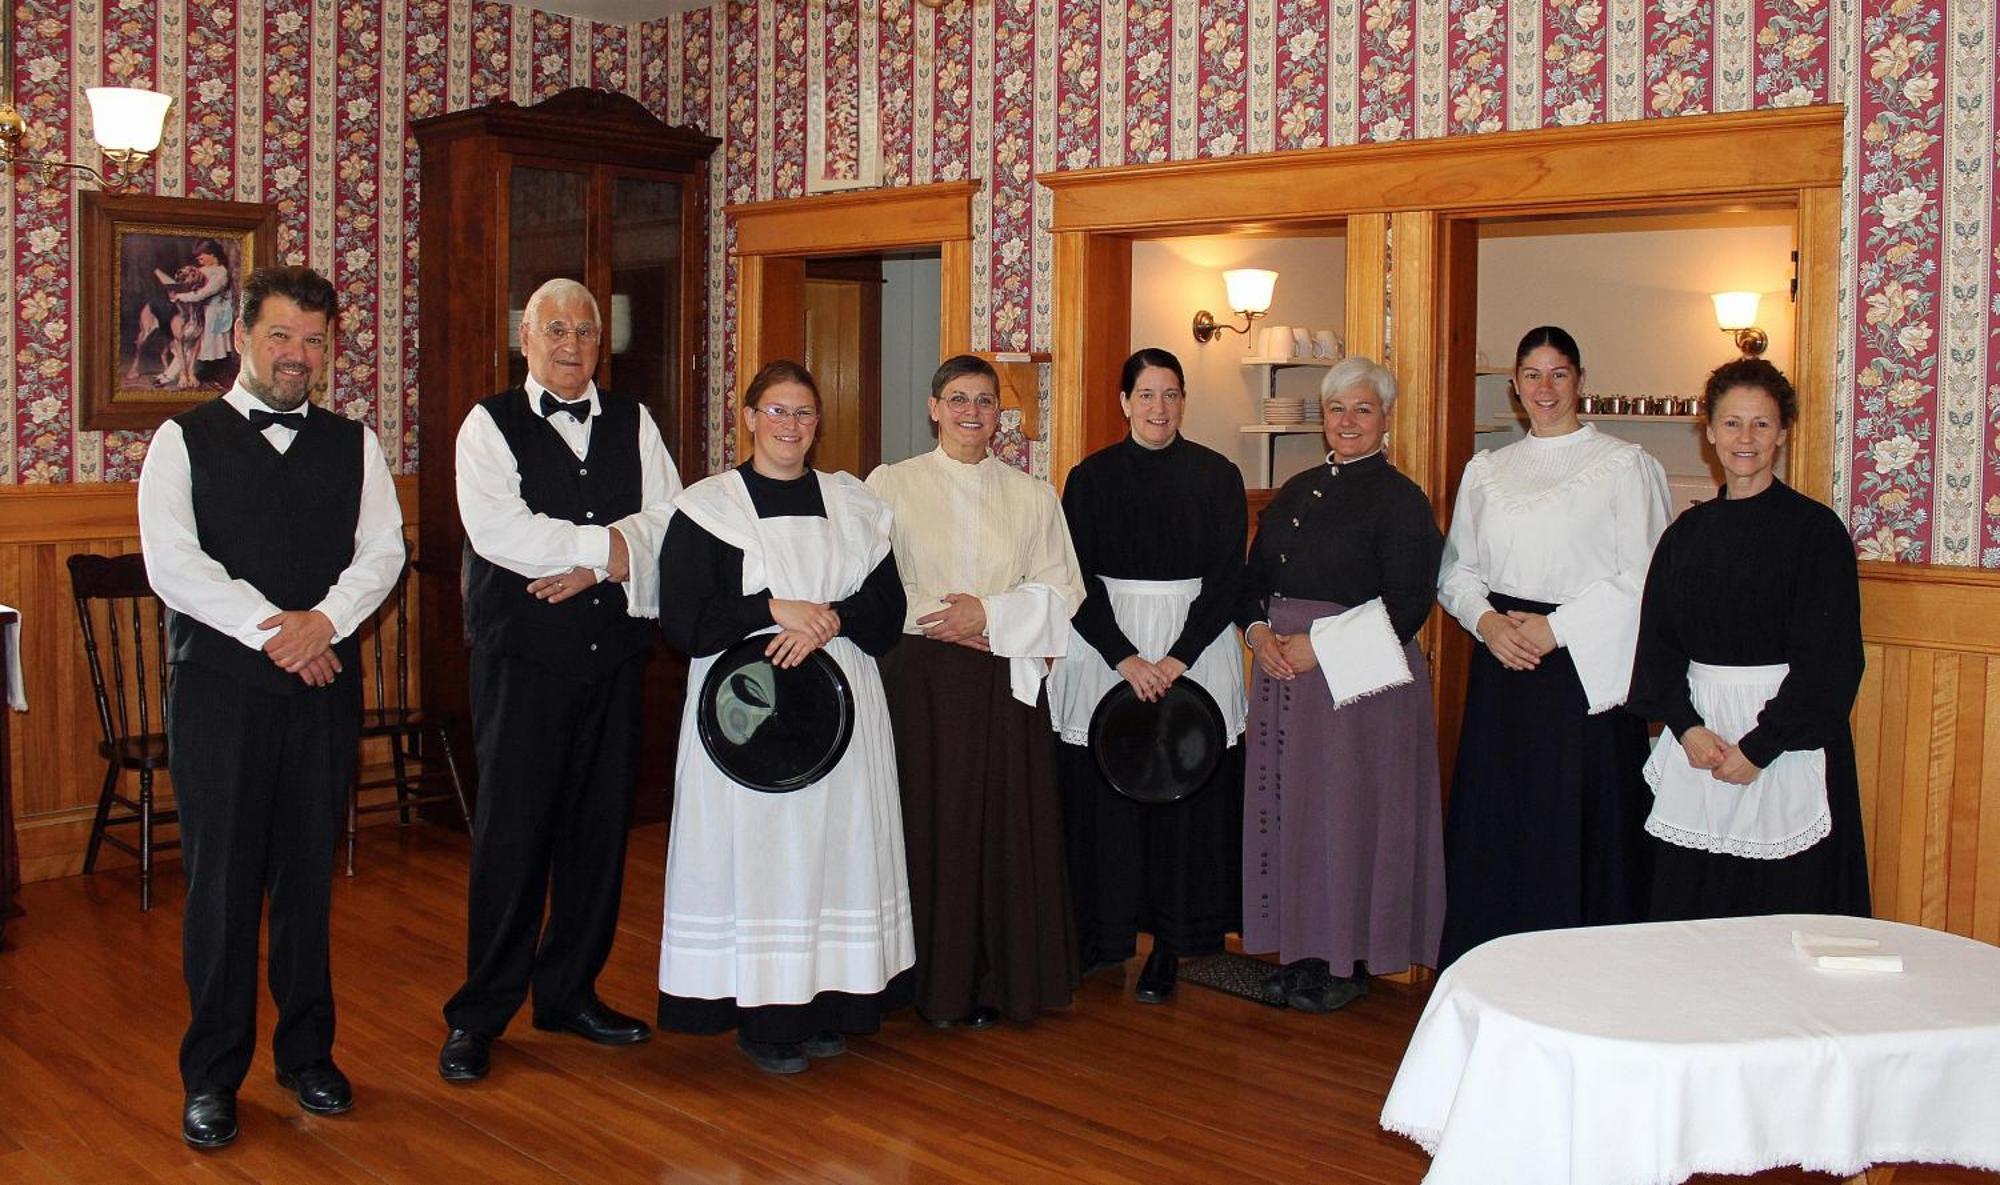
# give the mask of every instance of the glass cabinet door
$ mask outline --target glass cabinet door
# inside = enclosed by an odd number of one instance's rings
[[[684,395],[678,361],[682,355],[681,291],[683,227],[681,186],[678,182],[629,175],[611,177],[611,236],[610,382],[613,389],[648,406],[664,435],[670,452],[680,457],[683,442],[679,440],[680,402]]]
[[[509,216],[508,303],[508,383],[518,385],[526,381],[526,364],[519,347],[518,327],[528,298],[542,283],[555,278],[569,278],[585,283],[588,254],[587,220],[590,183],[589,173],[518,164],[511,169]]]

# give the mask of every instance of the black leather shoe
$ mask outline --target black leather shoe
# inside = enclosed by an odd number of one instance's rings
[[[1178,957],[1170,951],[1166,951],[1156,948],[1143,967],[1135,987],[1135,999],[1142,1003],[1157,1004],[1166,1002],[1174,993],[1177,982]]]
[[[934,1018],[919,1012],[919,1016],[934,1028],[943,1029],[960,1028],[974,1030],[983,1030],[991,1028],[999,1022],[1000,1014],[997,1008],[989,1006],[979,1006],[966,1016],[955,1018]]]
[[[847,1048],[843,1035],[836,1031],[826,1030],[817,1033],[800,1043],[799,1049],[810,1058],[828,1058],[843,1054]]]
[[[630,1045],[648,1041],[652,1031],[645,1022],[618,1012],[600,1002],[594,1001],[569,1012],[560,1014],[536,1014],[532,1020],[533,1027],[540,1030],[570,1033],[602,1045]]]
[[[230,1144],[238,1135],[236,1092],[232,1090],[216,1089],[188,1094],[184,1104],[182,1131],[184,1142],[197,1149],[216,1149]]]
[[[276,1081],[281,1088],[295,1091],[300,1105],[306,1111],[321,1115],[342,1114],[353,1107],[352,1084],[330,1059],[315,1062],[294,1071],[276,1070]]]
[[[800,1073],[809,1068],[809,1062],[798,1044],[785,1044],[750,1041],[739,1032],[736,1039],[737,1048],[752,1060],[759,1069],[771,1074],[786,1075]]]
[[[453,1027],[449,1032],[438,1057],[438,1070],[442,1078],[450,1082],[472,1082],[486,1077],[490,1067],[491,1036]]]

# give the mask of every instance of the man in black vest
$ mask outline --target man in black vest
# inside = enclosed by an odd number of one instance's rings
[[[596,389],[594,378],[604,327],[593,294],[574,280],[552,280],[529,298],[519,330],[528,381],[480,401],[461,426],[455,455],[458,504],[467,535],[463,581],[476,750],[480,777],[469,890],[467,980],[443,1009],[449,1030],[438,1061],[440,1075],[453,1083],[481,1079],[489,1070],[490,1046],[532,991],[534,1027],[575,1034],[600,1044],[625,1045],[648,1040],[650,1027],[601,1003],[594,988],[615,933],[638,752],[642,668],[657,631],[657,555],[680,481],[656,424],[639,403]]]
[[[183,1139],[196,1148],[221,1147],[237,1136],[236,1097],[255,1046],[260,914],[269,895],[269,981],[279,1011],[272,1044],[278,1082],[314,1114],[337,1114],[352,1107],[351,1086],[332,1060],[334,1014],[329,965],[329,909],[334,853],[358,751],[361,684],[355,635],[393,587],[404,559],[401,513],[381,446],[366,425],[307,402],[324,371],[335,296],[331,283],[305,267],[259,269],[245,282],[234,340],[242,364],[233,390],[162,425],[149,446],[137,492],[141,538],[149,581],[169,610],[169,761],[180,817],[187,891],[182,958],[192,1014],[179,1057],[184,1086]]]

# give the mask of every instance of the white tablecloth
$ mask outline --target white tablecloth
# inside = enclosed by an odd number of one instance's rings
[[[1469,952],[1438,980],[1380,1115],[1382,1127],[1415,1140],[1434,1156],[1426,1185],[1665,1185],[1701,1172],[1743,1174],[1788,1164],[1849,1176],[1877,1163],[1937,1162],[2000,1170],[2000,948],[1932,930],[1864,919],[1794,915],[1539,932],[1502,938]],[[1824,970],[1792,948],[1792,930],[1878,939],[1881,953],[1903,956],[1903,973]]]

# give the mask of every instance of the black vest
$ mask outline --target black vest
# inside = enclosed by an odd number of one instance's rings
[[[281,610],[309,610],[319,603],[353,559],[363,480],[363,424],[311,406],[289,449],[282,454],[225,399],[217,399],[175,417],[184,437],[190,468],[191,495],[199,546],[234,578],[248,582]],[[264,692],[288,695],[307,688],[299,676],[281,671],[266,655],[184,614],[168,611],[169,661],[199,663]],[[358,642],[353,635],[334,645],[346,681],[359,678]]]
[[[462,584],[467,643],[474,647],[519,656],[571,679],[596,680],[654,644],[653,623],[628,615],[624,586],[606,581],[557,605],[541,600],[526,592],[531,579],[485,560],[467,544],[463,558]],[[523,502],[535,513],[579,524],[606,526],[643,508],[643,478],[638,448],[639,406],[633,401],[602,391],[586,457],[579,461],[559,433],[531,408],[526,393],[517,387],[480,401],[515,457]]]

